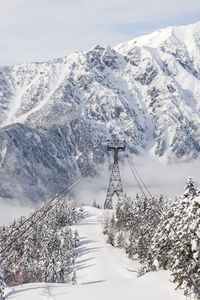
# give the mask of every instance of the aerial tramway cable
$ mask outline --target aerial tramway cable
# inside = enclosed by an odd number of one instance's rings
[[[150,197],[153,198],[153,197],[149,190],[145,184],[141,177],[136,169],[132,163],[132,167],[135,172],[135,173],[143,185]]]
[[[128,160],[129,165],[134,177],[139,188],[143,194],[145,199],[146,197],[147,199],[147,197],[142,187],[142,186],[139,181],[133,168],[132,167],[129,157]]]
[[[31,222],[29,226],[27,227],[22,231],[7,245],[0,251],[0,255],[1,254],[7,249],[20,237],[27,231],[36,223],[42,219],[52,208],[68,194],[78,186],[85,178],[86,177],[81,175],[78,179],[73,182],[69,187],[65,189],[58,195],[52,199],[51,200],[32,215],[24,222],[9,234],[9,236],[19,229],[20,228],[29,221],[32,220],[32,222]],[[32,219],[40,212],[44,210],[43,209],[46,207],[47,207],[43,214],[39,216],[36,220],[33,221]],[[2,241],[8,238],[8,236],[5,237],[5,238],[0,241]],[[53,202],[55,199],[56,201],[54,203]],[[60,198],[59,198],[58,197],[62,197]],[[49,204],[51,204],[52,202],[52,205]]]
[[[19,229],[29,221],[42,210],[46,207],[50,205],[55,199],[59,197],[69,189],[73,187],[74,184],[79,181],[82,177],[82,175],[80,175],[77,179],[73,181],[71,185],[63,190],[58,194],[50,200],[43,206],[38,210],[37,210],[28,218],[18,226],[12,231],[8,234],[2,239],[1,238],[0,243],[7,239],[10,236],[16,231]]]

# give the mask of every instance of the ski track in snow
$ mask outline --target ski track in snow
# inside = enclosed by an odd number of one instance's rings
[[[124,299],[129,300],[184,300],[186,299],[181,291],[175,291],[175,285],[170,282],[170,276],[168,272],[162,271],[148,273],[138,279],[136,271],[139,266],[137,261],[130,261],[123,250],[115,248],[110,245],[106,244],[105,237],[102,233],[102,226],[101,221],[102,215],[102,211],[91,207],[87,207],[88,216],[79,223],[71,227],[78,230],[80,237],[80,245],[78,249],[79,254],[76,265],[77,275],[77,285],[51,283],[53,284],[41,283],[33,283],[6,289],[6,300],[33,300],[31,299],[43,300],[47,299],[52,300],[98,300],[103,299],[108,300],[120,300]]]

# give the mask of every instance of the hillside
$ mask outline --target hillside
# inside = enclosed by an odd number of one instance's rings
[[[106,46],[97,46],[85,52],[78,52],[66,57],[43,63],[29,63],[16,66],[0,67],[0,160],[1,164],[0,173],[0,198],[36,201],[45,200],[49,197],[56,194],[80,173],[94,176],[97,170],[97,166],[105,162],[105,141],[112,137],[125,138],[129,145],[127,150],[131,153],[140,154],[149,153],[164,162],[180,162],[198,158],[200,151],[200,120],[199,116],[200,100],[200,23],[186,26],[166,28],[150,34],[119,45],[113,48]]]
[[[78,257],[76,265],[77,275],[77,284],[73,285],[69,284],[49,283],[39,283],[27,284],[6,289],[6,299],[22,300],[29,299],[39,299],[37,300],[49,299],[60,300],[65,299],[76,300],[80,299],[85,300],[95,299],[102,300],[114,299],[116,300],[121,299],[126,295],[127,300],[135,298],[142,300],[153,300],[157,299],[162,300],[185,300],[185,297],[181,291],[175,291],[175,285],[169,281],[171,275],[166,271],[160,271],[147,274],[142,277],[138,278],[136,271],[139,266],[137,261],[130,261],[122,250],[114,248],[106,243],[102,231],[101,217],[102,211],[94,208],[86,208],[88,213],[88,217],[84,219],[77,225],[73,225],[74,229],[77,229],[80,235],[80,245],[78,249]]]

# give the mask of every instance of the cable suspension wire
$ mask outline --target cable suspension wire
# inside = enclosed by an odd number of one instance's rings
[[[58,199],[60,200],[55,202],[51,208],[52,208],[57,205],[59,201],[61,200],[66,196],[73,190],[73,192],[76,192],[78,188],[78,185],[81,184],[86,181],[87,178],[85,177],[83,177],[80,181],[76,183],[76,185],[69,190],[61,199]],[[39,217],[36,221],[31,223],[29,227],[27,228],[16,237],[16,239],[12,240],[12,241],[11,245],[8,246],[10,246],[21,236],[27,232],[25,231],[28,231],[31,227],[31,226],[35,224],[42,219],[45,214],[45,212],[43,215]],[[8,266],[12,265],[12,263],[16,260],[15,256],[9,263]],[[5,248],[4,252],[6,250]],[[0,253],[1,255],[1,251]]]
[[[42,210],[46,207],[50,205],[55,199],[59,197],[70,188],[78,181],[82,178],[82,175],[80,175],[77,179],[73,181],[71,185],[64,189],[58,194],[50,200],[38,210],[37,210],[28,218],[18,226],[12,231],[3,238],[0,241],[0,243],[4,241],[9,237],[12,235],[13,235],[14,232],[18,230],[24,225],[28,222],[36,215]]]
[[[29,230],[31,226],[32,226],[43,218],[58,202],[59,201],[61,200],[75,188],[77,187],[77,185],[85,178],[82,176],[80,176],[71,186],[64,190],[66,193],[56,200],[51,206],[47,207],[45,211],[44,211],[42,215],[38,215],[40,216],[35,220],[31,222],[29,226],[25,228],[22,232],[18,232],[20,233],[7,245],[0,251],[0,255],[1,254],[6,250],[20,237],[27,231]],[[50,204],[57,198],[54,198],[50,200],[48,204]],[[30,219],[29,217],[29,222],[36,214],[35,212]],[[46,205],[40,209],[40,210],[36,212],[42,211],[45,206],[46,208]],[[60,196],[63,192],[58,195]],[[16,230],[12,231],[15,232]],[[81,179],[79,178],[82,177]],[[25,222],[24,223],[25,225]]]
[[[147,192],[152,199],[153,197],[148,188],[147,187],[139,174],[133,164],[132,165],[132,166],[136,174],[140,180]]]
[[[142,192],[145,198],[147,198],[145,193],[137,177],[135,171],[134,173],[134,169],[133,169],[130,161],[128,157],[128,162],[131,170],[136,181],[138,185],[138,186]]]
[[[76,192],[79,188],[79,184],[77,184],[75,188],[71,191],[69,192],[69,196],[71,192],[76,193]],[[83,178],[82,179],[79,183],[82,184],[85,182],[86,182],[87,178],[85,177]]]

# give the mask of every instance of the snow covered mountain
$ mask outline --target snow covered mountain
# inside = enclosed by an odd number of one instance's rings
[[[105,159],[105,140],[114,137],[127,140],[130,145],[128,151],[136,154],[149,152],[165,162],[184,161],[200,156],[200,22],[192,25],[162,29],[149,35],[140,37],[112,48],[105,46],[97,46],[85,52],[78,52],[66,57],[43,63],[28,63],[17,66],[0,67],[0,74],[0,175],[0,197],[7,198],[18,198],[35,200],[44,199],[58,192],[79,173],[95,174],[97,164],[103,163]]]

